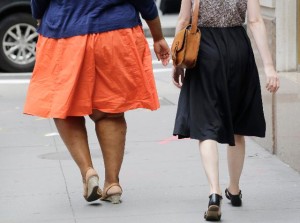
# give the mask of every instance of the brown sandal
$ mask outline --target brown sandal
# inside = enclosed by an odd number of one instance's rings
[[[101,196],[100,200],[112,202],[110,203],[114,204],[118,204],[122,201],[120,199],[123,191],[122,190],[122,189],[119,183],[114,183],[112,184],[107,187],[103,189],[102,198]],[[115,186],[120,188],[120,191],[115,193],[109,194],[108,191],[113,187]]]
[[[101,197],[102,193],[101,189],[99,187],[99,177],[96,171],[92,168],[91,168],[87,170],[83,184],[83,195],[85,199],[89,202],[95,201]]]

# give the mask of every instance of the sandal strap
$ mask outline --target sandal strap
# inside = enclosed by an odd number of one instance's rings
[[[242,198],[241,190],[240,190],[238,195],[233,195],[229,192],[228,188],[226,188],[225,193],[226,197],[230,200],[233,198],[231,197],[238,197]]]
[[[111,184],[103,190],[103,194],[105,194],[105,196],[108,196],[107,192],[113,187],[116,186],[120,188],[121,190],[121,194],[123,191],[123,190],[119,183],[113,183]]]
[[[89,178],[93,176],[95,176],[99,178],[99,176],[95,169],[91,167],[89,168],[87,169],[89,170],[87,170],[83,179],[83,183],[86,183]]]

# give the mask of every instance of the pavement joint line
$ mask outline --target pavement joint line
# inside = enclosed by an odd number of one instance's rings
[[[153,60],[152,63],[153,65],[160,64],[161,64],[161,61],[155,60]],[[169,63],[171,64],[172,63],[172,59],[170,59]]]
[[[162,68],[160,69],[154,69],[154,73],[168,72],[171,72],[172,70],[172,68]]]
[[[20,77],[20,76],[24,77],[31,76],[31,72],[17,73],[12,73],[14,74],[8,73],[1,73],[0,71],[0,77]]]
[[[9,79],[5,80],[0,80],[0,84],[27,84],[31,81],[28,79]]]
[[[28,84],[30,83],[30,79],[3,79],[5,80],[0,80],[0,85],[18,84]],[[156,74],[154,73],[168,72],[172,71],[172,68],[167,68],[168,67],[164,68],[157,68],[153,69],[153,73]],[[160,61],[156,62],[152,64],[155,65],[161,63]]]
[[[59,167],[61,171],[63,179],[65,186],[66,193],[68,198],[69,204],[74,222],[75,223],[77,222],[76,217],[75,211],[72,204],[70,193],[67,182],[65,174],[63,168],[62,164],[62,160],[58,159],[60,160],[57,160],[59,164]],[[59,150],[57,146],[57,137],[52,137],[52,138],[54,145],[56,153],[59,153]],[[53,125],[50,123],[52,123],[52,119],[48,119],[48,122],[52,131],[54,132]]]

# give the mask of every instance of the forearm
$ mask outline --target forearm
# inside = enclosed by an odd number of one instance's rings
[[[158,41],[164,38],[163,36],[160,20],[158,16],[155,19],[151,20],[146,20],[147,24],[148,25],[152,36],[154,41]]]
[[[249,23],[249,26],[254,38],[256,44],[260,54],[263,62],[264,68],[270,67],[274,67],[273,61],[272,58],[268,44],[267,34],[265,25],[262,18],[261,18],[257,20]]]
[[[191,0],[182,0],[181,5],[181,7],[177,22],[175,33],[176,34],[183,29],[190,23],[191,15],[191,9],[192,7]]]
[[[183,19],[181,20],[179,19],[176,26],[175,33],[176,34],[183,29],[188,25],[189,25],[189,21]]]

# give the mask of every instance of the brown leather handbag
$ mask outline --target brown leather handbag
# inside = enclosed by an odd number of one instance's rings
[[[171,49],[173,64],[174,66],[182,68],[192,68],[196,65],[198,53],[200,45],[201,33],[199,28],[197,27],[199,10],[199,0],[195,0],[194,9],[192,17],[192,23],[190,24],[182,30],[177,33],[173,41]]]

